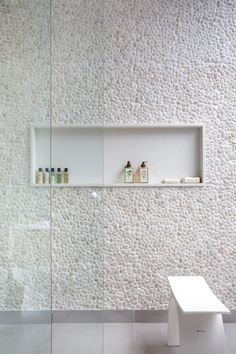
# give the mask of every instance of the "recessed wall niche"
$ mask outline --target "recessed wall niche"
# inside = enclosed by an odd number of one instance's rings
[[[108,125],[104,126],[94,125],[67,125],[50,127],[46,126],[32,126],[31,131],[31,182],[33,186],[46,186],[36,184],[36,171],[40,168],[52,167],[61,169],[68,167],[70,176],[69,184],[55,184],[54,187],[65,187],[76,186],[80,187],[93,186],[130,187],[181,187],[203,186],[205,181],[204,174],[204,125],[174,125]],[[148,161],[149,175],[149,183],[124,183],[124,166],[129,159],[135,172],[143,161]],[[166,184],[162,181],[167,178],[180,180],[189,177],[200,177],[200,183],[190,183]]]

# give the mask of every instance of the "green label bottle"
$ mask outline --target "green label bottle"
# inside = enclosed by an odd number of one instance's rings
[[[125,165],[124,174],[124,179],[125,183],[133,183],[134,181],[134,171],[131,165],[131,163],[132,162],[128,161],[126,167]]]
[[[56,183],[58,184],[62,183],[62,177],[61,168],[57,168]]]

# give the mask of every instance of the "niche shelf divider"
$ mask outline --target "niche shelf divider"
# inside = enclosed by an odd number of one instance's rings
[[[126,187],[131,188],[136,187],[196,187],[203,186],[205,182],[205,153],[204,142],[205,128],[203,124],[180,124],[136,125],[57,125],[50,127],[45,125],[31,126],[31,185],[37,187],[46,187],[50,185],[36,184],[36,172],[39,167],[45,168],[50,166],[56,169],[68,167],[70,176],[69,184],[52,184],[51,187]],[[149,183],[124,183],[123,174],[125,163],[130,160],[135,172],[142,161],[148,161],[149,173]],[[201,178],[201,183],[191,183],[165,184],[161,182],[166,178],[176,178],[181,179],[189,176]]]

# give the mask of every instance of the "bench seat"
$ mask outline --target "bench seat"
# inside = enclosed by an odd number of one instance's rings
[[[184,314],[205,313],[225,314],[229,314],[230,310],[217,298],[208,285],[205,280],[202,276],[169,276],[168,279],[170,286],[172,292],[179,307]]]

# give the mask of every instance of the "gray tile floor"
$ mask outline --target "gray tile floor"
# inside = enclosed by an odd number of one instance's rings
[[[166,336],[167,324],[63,324],[54,324],[52,334],[52,354],[179,354],[179,348],[168,348],[166,345]],[[51,329],[50,325],[34,325],[0,325],[0,354],[51,354]],[[227,351],[228,354],[236,354],[236,324],[226,324],[225,328]]]

